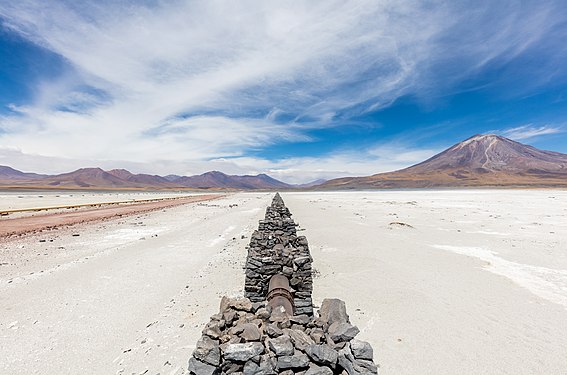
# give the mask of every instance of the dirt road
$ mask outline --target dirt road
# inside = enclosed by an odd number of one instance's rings
[[[38,232],[43,230],[83,223],[130,215],[183,205],[184,204],[205,201],[219,198],[223,196],[219,194],[213,194],[209,195],[200,195],[188,197],[162,199],[139,203],[133,202],[126,204],[110,204],[106,203],[102,204],[97,208],[79,208],[71,212],[62,212],[48,213],[35,216],[20,217],[12,219],[6,218],[0,219],[0,238],[5,237],[10,237],[32,232]]]

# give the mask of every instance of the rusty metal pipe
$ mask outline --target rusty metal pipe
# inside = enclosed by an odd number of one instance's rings
[[[285,275],[278,274],[271,277],[269,284],[268,292],[267,296],[268,304],[272,309],[272,311],[279,307],[283,307],[284,310],[288,315],[293,316],[294,314],[294,310],[293,297],[290,291],[289,281]]]

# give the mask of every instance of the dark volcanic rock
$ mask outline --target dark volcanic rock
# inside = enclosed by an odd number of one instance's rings
[[[305,375],[332,375],[333,371],[328,367],[322,366],[322,367],[312,364],[310,364],[310,366]]]
[[[191,374],[192,373],[198,375],[211,375],[216,373],[217,371],[217,367],[200,361],[198,360],[194,357],[193,357],[189,359],[189,364],[188,368]]]
[[[309,345],[314,344],[314,342],[309,335],[307,335],[304,331],[292,329],[283,329],[284,333],[288,335],[291,339],[295,347],[303,352]]]
[[[285,369],[300,369],[308,367],[310,362],[308,357],[304,354],[300,353],[292,356],[286,356],[278,357],[278,361],[277,363],[280,370]]]
[[[229,344],[224,351],[224,358],[228,360],[240,361],[243,362],[248,360],[253,357],[260,355],[264,352],[264,347],[261,343],[257,342],[251,343]]]
[[[360,359],[369,360],[373,360],[373,349],[369,343],[367,342],[362,341],[354,339],[350,342],[352,352],[355,358]]]
[[[213,315],[203,331],[189,364],[189,373],[206,375],[219,374],[239,374],[252,375],[273,374],[294,375],[371,374],[377,372],[377,367],[373,362],[373,349],[368,343],[354,339],[359,329],[350,323],[345,303],[337,299],[325,299],[318,314],[313,314],[311,264],[306,238],[296,236],[295,225],[280,196],[276,195],[257,231],[252,236],[246,267],[245,293],[251,298],[222,298],[219,313]],[[287,275],[292,287],[289,291],[284,287],[271,292],[270,301],[266,301],[269,278],[274,274]],[[275,303],[278,297],[292,302],[292,311],[283,307],[284,303]]]
[[[321,319],[330,326],[332,324],[336,322],[343,323],[349,322],[349,316],[347,315],[345,302],[341,300],[337,299],[325,299],[322,303],[321,307],[319,311]]]
[[[351,341],[360,331],[357,327],[345,322],[334,322],[329,328],[328,332],[329,332],[331,339],[335,342]]]
[[[281,335],[281,336],[268,340],[268,345],[271,351],[272,351],[278,356],[290,356],[294,354],[294,347],[290,337],[287,335]]]
[[[338,352],[329,346],[325,344],[318,345],[312,344],[307,347],[305,351],[312,360],[318,364],[325,365],[334,368],[337,362],[338,356]]]
[[[197,343],[196,348],[194,352],[194,357],[204,362],[217,367],[220,363],[220,351],[218,341],[212,339],[207,336],[203,336]]]

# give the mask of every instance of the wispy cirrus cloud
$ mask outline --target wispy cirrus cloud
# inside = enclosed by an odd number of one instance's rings
[[[390,106],[397,99],[405,95],[427,98],[470,77],[488,65],[501,64],[561,38],[557,31],[561,2],[529,3],[479,1],[471,4],[449,1],[386,0],[349,2],[319,1],[300,3],[244,1],[235,3],[218,1],[90,2],[21,0],[0,3],[0,18],[4,27],[63,58],[67,65],[63,74],[36,82],[36,94],[30,102],[0,116],[0,143],[30,154],[95,161],[116,160],[154,164],[156,174],[164,164],[207,162],[224,159],[245,166],[249,151],[280,142],[310,141],[305,130],[334,126],[351,117]],[[351,171],[365,175],[387,169],[394,164],[367,151],[360,154],[336,151],[336,157],[298,158],[256,164],[294,169],[293,163],[309,165],[322,176]],[[547,62],[564,61],[563,48],[548,48],[542,53]],[[535,68],[530,74],[542,78]]]
[[[511,139],[519,141],[526,140],[537,137],[547,135],[563,133],[565,131],[563,127],[557,126],[546,125],[540,126],[536,126],[532,124],[528,124],[520,126],[506,129],[500,132],[504,136]]]

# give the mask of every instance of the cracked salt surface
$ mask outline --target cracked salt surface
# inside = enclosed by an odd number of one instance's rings
[[[466,247],[446,245],[430,245],[431,247],[479,259],[489,263],[482,268],[490,272],[506,277],[518,285],[528,290],[534,294],[553,303],[560,304],[567,309],[567,270],[555,269],[512,262],[497,256],[498,253],[490,250],[478,247]]]

